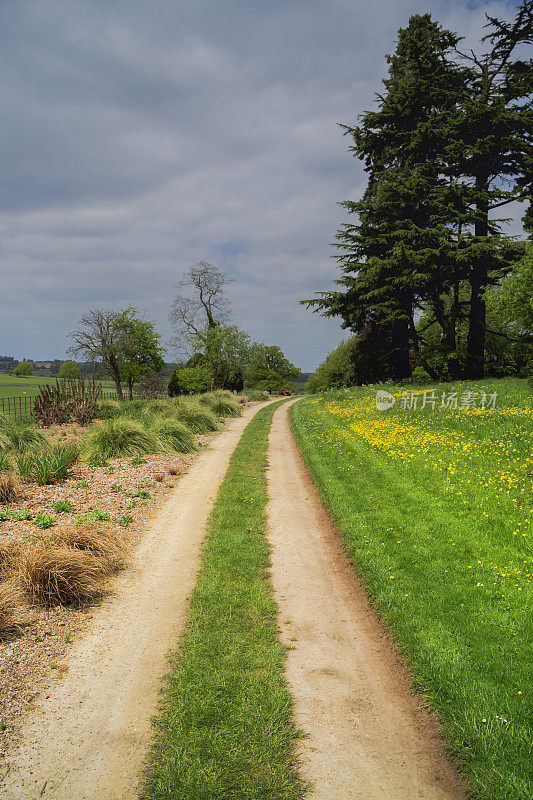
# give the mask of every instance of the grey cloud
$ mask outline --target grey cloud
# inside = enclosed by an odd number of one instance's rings
[[[337,201],[358,195],[365,183],[362,168],[347,152],[347,143],[335,123],[352,121],[370,105],[386,68],[384,54],[393,50],[396,32],[412,13],[429,10],[442,22],[475,37],[483,25],[483,8],[464,1],[354,0],[198,0],[194,2],[122,0],[5,0],[0,3],[0,47],[3,77],[0,98],[6,123],[1,146],[2,178],[0,189],[1,350],[17,355],[62,356],[68,343],[65,334],[88,307],[135,305],[157,324],[166,339],[170,335],[167,314],[180,273],[195,260],[212,260],[236,276],[230,292],[236,322],[255,338],[277,343],[304,369],[312,369],[343,335],[337,321],[316,317],[297,302],[331,286],[337,275],[329,244],[345,216]],[[504,2],[490,3],[491,14],[510,15]]]

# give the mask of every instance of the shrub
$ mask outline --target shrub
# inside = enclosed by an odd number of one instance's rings
[[[132,456],[156,452],[161,449],[161,444],[154,432],[143,427],[141,423],[135,420],[122,417],[117,417],[105,421],[95,426],[88,436],[83,446],[84,456],[90,461],[100,458],[113,458],[123,456]]]
[[[212,409],[213,412],[219,416],[226,417],[236,417],[241,416],[242,412],[241,405],[235,400],[231,394],[223,392],[219,392],[215,393],[210,393],[203,395],[199,401],[205,404]]]
[[[12,580],[8,580],[0,583],[0,638],[4,638],[20,628],[22,624],[27,623],[30,619],[30,614],[27,601],[20,587]]]
[[[32,548],[22,552],[19,574],[20,585],[33,602],[50,606],[58,604],[77,604],[93,600],[101,596],[105,590],[109,569],[105,561],[87,550],[82,550],[62,545],[53,545],[46,548]]]
[[[40,486],[54,483],[65,478],[71,465],[78,460],[79,452],[77,446],[70,444],[56,445],[47,450],[36,453],[28,453],[19,457],[16,462],[20,473],[27,480],[37,482]]]
[[[185,366],[178,368],[171,374],[168,385],[168,393],[170,397],[186,393],[195,393],[204,392],[209,388],[211,381],[211,375],[209,369],[202,365],[198,364],[193,366]]]
[[[82,551],[86,551],[103,560],[111,571],[115,571],[123,567],[126,561],[126,541],[122,535],[113,533],[101,523],[94,523],[67,527],[60,530],[56,539],[59,544]]]
[[[19,500],[21,493],[21,487],[19,478],[12,472],[0,472],[0,504],[6,504],[16,502]]]
[[[165,449],[183,453],[189,453],[197,450],[193,435],[189,429],[183,424],[177,420],[167,419],[162,420],[157,420],[155,426],[155,432],[165,447]]]
[[[13,419],[8,417],[4,417],[0,420],[1,430],[0,448],[2,445],[2,440],[8,442],[8,446],[2,449],[11,449],[18,453],[22,453],[46,446],[49,443],[45,436],[30,419]]]
[[[250,389],[243,392],[249,401],[267,401],[270,397],[269,392],[267,391],[255,389]]]
[[[81,425],[85,425],[93,420],[97,416],[98,408],[98,402],[101,396],[101,386],[93,381],[86,381],[83,377],[76,380],[58,380],[55,385],[43,385],[34,402],[34,415],[41,425],[47,427],[53,424],[60,424],[74,421]]]
[[[157,397],[166,394],[167,390],[167,385],[165,380],[157,373],[153,371],[148,371],[138,385],[138,391],[141,398],[146,399]]]

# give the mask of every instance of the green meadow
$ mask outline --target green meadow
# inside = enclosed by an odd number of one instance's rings
[[[444,726],[451,751],[462,766],[477,797],[487,800],[527,799],[533,796],[533,786],[528,768],[531,742],[528,712],[533,663],[528,613],[531,608],[531,511],[533,423],[532,395],[524,380],[504,379],[413,388],[390,385],[345,389],[300,401],[290,409],[295,433],[306,462],[326,504],[340,528],[348,552],[371,597],[394,634],[411,667],[416,688],[424,691]],[[387,411],[376,409],[376,390],[386,390],[396,401]]]

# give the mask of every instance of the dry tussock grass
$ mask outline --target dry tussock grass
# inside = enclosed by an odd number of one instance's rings
[[[109,575],[111,570],[107,562],[89,551],[58,544],[42,549],[32,548],[24,551],[21,555],[17,579],[20,585],[32,602],[47,605],[76,605],[95,600],[105,592]]]
[[[0,504],[6,504],[16,502],[20,499],[22,491],[21,488],[21,483],[17,475],[12,472],[0,472]]]
[[[30,621],[31,615],[28,604],[23,592],[18,584],[13,580],[7,580],[0,583],[0,639],[5,637],[11,634],[20,628],[20,626]]]
[[[3,580],[7,576],[16,570],[20,558],[21,546],[19,542],[15,541],[16,542],[0,542],[0,580]]]
[[[94,523],[89,525],[74,525],[61,529],[54,538],[58,545],[62,545],[91,553],[104,561],[110,571],[115,571],[125,566],[127,548],[126,539],[123,535],[111,532],[105,524],[99,523]]]

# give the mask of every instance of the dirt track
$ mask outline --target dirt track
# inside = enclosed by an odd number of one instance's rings
[[[287,677],[295,699],[296,724],[309,736],[301,744],[301,775],[313,784],[311,800],[465,800],[464,788],[443,755],[443,748],[435,723],[409,691],[409,677],[397,651],[370,608],[340,542],[340,536],[322,506],[290,431],[287,404],[275,412],[270,438],[269,463],[269,519],[273,580],[284,642],[293,648],[288,655]]]
[[[74,647],[67,662],[69,669],[31,713],[20,749],[9,758],[10,770],[0,788],[0,798],[72,800],[131,800],[137,797],[139,775],[151,737],[150,717],[156,711],[157,693],[161,678],[167,669],[165,653],[175,646],[185,622],[189,596],[195,582],[205,525],[231,456],[242,432],[260,406],[246,409],[243,417],[231,421],[206,452],[202,453],[178,483],[169,500],[136,551],[133,566],[118,577],[113,595],[94,612],[91,629]]]

